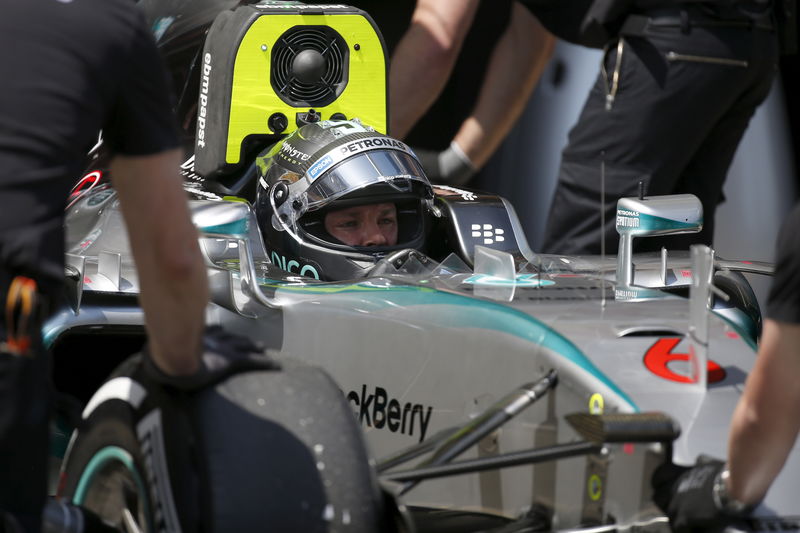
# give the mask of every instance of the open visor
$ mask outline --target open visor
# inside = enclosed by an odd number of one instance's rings
[[[376,183],[384,183],[396,188],[398,192],[408,192],[414,180],[430,186],[419,163],[410,153],[394,149],[381,148],[362,151],[353,155],[343,151],[347,146],[335,149],[321,157],[301,178],[288,186],[289,190],[288,198],[278,206],[273,205],[274,212],[281,220],[273,219],[273,226],[279,230],[284,226],[294,226],[299,218],[309,211],[317,210],[342,197]]]

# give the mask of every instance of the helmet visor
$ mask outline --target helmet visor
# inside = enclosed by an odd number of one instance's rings
[[[287,201],[282,203],[276,210],[282,221],[293,226],[305,212],[322,208],[339,198],[376,183],[384,183],[396,188],[398,192],[406,192],[410,190],[412,180],[430,185],[420,165],[412,155],[400,151],[389,149],[367,151],[348,157],[316,178],[312,177],[312,171],[307,172],[301,179],[289,185],[289,196]]]

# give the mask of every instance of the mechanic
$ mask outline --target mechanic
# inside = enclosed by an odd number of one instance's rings
[[[706,222],[701,233],[668,237],[666,246],[686,249],[691,243],[712,243],[715,208],[723,200],[722,189],[734,153],[753,113],[770,91],[779,55],[779,39],[790,50],[795,40],[792,24],[776,23],[794,18],[794,0],[582,0],[583,10],[548,0],[521,0],[554,34],[576,43],[605,49],[599,74],[563,152],[556,189],[551,203],[541,253],[598,254],[605,240],[606,249],[615,249],[618,237],[613,226],[617,198],[636,195],[641,181],[648,196],[690,192],[700,197]],[[637,244],[639,251],[664,244],[643,240]],[[601,211],[605,212],[605,225],[601,230]],[[607,199],[601,209],[601,189]]]
[[[191,374],[198,368],[208,291],[206,273],[178,170],[181,160],[165,74],[150,33],[136,5],[128,0],[0,0],[0,189],[0,351],[0,530],[40,532],[43,506],[46,502],[49,428],[51,398],[48,356],[42,346],[41,324],[50,311],[61,304],[61,281],[64,276],[63,214],[70,187],[87,163],[86,155],[102,128],[104,143],[116,153],[110,168],[128,228],[139,276],[150,355],[158,368],[170,375]]]
[[[520,115],[552,52],[555,40],[516,0],[496,0],[492,2],[473,0],[410,0],[387,2],[353,0],[347,3],[368,12],[380,29],[391,57],[389,84],[390,117],[389,134],[409,144],[420,159],[429,180],[435,183],[462,185],[480,178],[489,186],[493,176],[479,176],[481,169],[497,149]]]
[[[747,379],[743,395],[734,411],[728,445],[728,462],[701,457],[695,467],[689,469],[670,464],[663,465],[653,474],[654,500],[669,516],[673,529],[677,531],[703,530],[712,525],[720,525],[747,514],[764,498],[769,487],[781,470],[796,440],[800,424],[797,408],[800,402],[800,283],[800,206],[798,203],[783,224],[778,240],[776,270],[768,300],[766,318],[755,364]]]
[[[433,190],[412,150],[401,141],[384,135],[355,119],[348,121],[324,121],[303,126],[258,156],[259,187],[256,194],[255,208],[264,241],[272,262],[288,271],[315,278],[335,281],[362,277],[388,254],[407,249],[425,252],[427,238],[436,216],[433,204]],[[299,161],[290,156],[294,153],[312,154],[306,161]]]
[[[486,190],[496,188],[497,175],[484,168],[509,133],[522,113],[554,50],[555,38],[517,1],[481,3],[448,82],[439,97],[427,112],[418,120],[405,138],[401,132],[394,132],[412,146],[432,182],[459,186],[468,184]],[[393,73],[400,70],[400,65],[392,63]]]

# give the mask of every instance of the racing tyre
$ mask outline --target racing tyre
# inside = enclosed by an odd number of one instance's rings
[[[105,521],[116,526],[123,531],[155,531],[152,519],[152,505],[147,487],[147,478],[140,445],[134,431],[134,412],[119,401],[110,401],[102,404],[83,425],[83,429],[75,434],[63,466],[59,491],[60,495],[71,502],[91,510]]]
[[[382,525],[383,501],[359,426],[340,390],[322,369],[288,362],[279,370],[252,370],[236,373],[217,383],[194,392],[177,391],[147,382],[137,358],[125,363],[98,391],[84,410],[84,419],[73,437],[63,464],[59,492],[67,501],[84,506],[123,531],[215,532],[280,531],[334,531],[363,532],[387,529]]]

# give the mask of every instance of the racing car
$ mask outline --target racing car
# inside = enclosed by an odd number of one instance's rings
[[[492,194],[429,184],[411,149],[386,134],[386,59],[379,31],[366,13],[346,6],[235,2],[217,11],[184,79],[197,81],[196,127],[185,169],[191,209],[207,264],[212,293],[206,320],[260,343],[270,357],[191,390],[147,386],[136,353],[144,341],[143,314],[136,301],[138,281],[116,198],[99,155],[76,187],[67,210],[67,305],[44,325],[45,339],[54,352],[56,387],[80,406],[80,413],[58,426],[67,449],[54,450],[63,471],[58,495],[85,506],[128,531],[248,530],[273,522],[280,505],[294,517],[310,516],[303,530],[530,531],[669,531],[667,520],[651,501],[650,473],[665,460],[691,465],[700,453],[724,458],[729,420],[753,361],[761,322],[757,302],[741,272],[770,273],[770,264],[720,259],[707,247],[636,255],[636,240],[700,230],[703,209],[692,195],[619,198],[616,223],[621,239],[617,257],[546,256],[531,251],[511,202]],[[796,507],[798,454],[793,453],[770,493],[745,527],[755,532],[800,528]],[[347,244],[329,222],[329,213],[391,203],[395,234],[377,245]],[[170,36],[168,15],[153,20],[165,43],[184,34]]]

